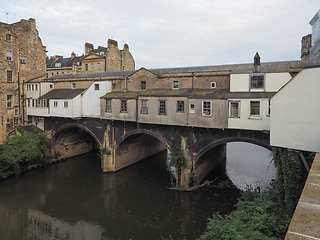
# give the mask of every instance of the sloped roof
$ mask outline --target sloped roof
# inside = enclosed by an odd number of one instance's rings
[[[270,98],[277,92],[231,92],[227,93],[227,98],[240,99],[251,99],[266,98]]]
[[[101,98],[112,99],[133,99],[137,98],[138,94],[139,96],[140,91],[125,91],[127,92],[121,91],[112,91],[114,92],[110,92],[101,97]]]
[[[51,91],[40,97],[42,99],[72,99],[79,95],[81,93],[85,91],[87,89],[55,89]]]
[[[126,71],[114,71],[96,72],[83,72],[64,74],[58,74],[51,76],[48,78],[46,78],[46,80],[65,79],[78,79],[89,78],[87,79],[94,78],[100,78],[118,76],[128,76],[134,72],[136,71],[134,70],[128,70]]]
[[[77,64],[79,61],[79,65],[80,67],[82,63],[81,58],[81,56],[77,56],[73,58],[69,57],[70,58],[60,58],[55,61],[55,59],[48,59],[46,63],[48,69],[49,68],[53,68],[57,67],[55,65],[56,63],[60,63],[62,65],[58,67],[72,67],[74,60]]]

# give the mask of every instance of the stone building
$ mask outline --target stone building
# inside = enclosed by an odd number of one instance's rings
[[[114,71],[118,71],[135,70],[135,63],[134,59],[130,53],[128,44],[124,44],[123,50],[119,50],[118,46],[118,42],[114,40],[108,39],[108,47],[99,46],[96,50],[93,44],[89,43],[85,43],[84,55],[78,56],[73,52],[70,57],[66,58],[57,55],[53,57],[47,58],[47,78],[54,75],[59,74],[74,74],[78,72],[97,72]]]
[[[0,56],[0,110],[1,114],[0,125],[0,144],[6,139],[6,136],[14,131],[16,126],[24,125],[27,120],[27,113],[25,107],[25,93],[24,84],[30,81],[44,79],[46,72],[46,50],[42,43],[36,28],[36,20],[31,18],[28,20],[24,20],[11,24],[0,22],[0,46],[2,58]]]

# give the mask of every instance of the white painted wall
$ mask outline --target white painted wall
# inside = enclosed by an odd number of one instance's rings
[[[276,94],[271,98],[271,103],[270,142],[272,146],[284,147],[289,148],[309,151],[320,152],[320,88],[320,68],[314,68],[310,69],[304,69],[296,76]]]
[[[266,73],[265,75],[266,81],[265,88],[266,92],[277,92],[283,86],[292,78],[290,74],[287,72],[283,72],[281,73]]]
[[[228,118],[228,128],[235,129],[261,130],[267,130],[267,132],[270,128],[270,118],[267,114],[268,99],[228,99],[231,101],[240,101],[240,117],[238,118]],[[260,116],[258,117],[251,117],[250,114],[250,101],[260,101]]]
[[[50,91],[54,89],[54,83],[50,82],[41,82],[40,87],[40,96],[42,96]]]
[[[230,79],[230,92],[248,92],[249,90],[249,74],[231,74]]]
[[[79,95],[73,99],[50,99],[49,105],[50,111],[50,116],[59,117],[65,117],[70,118],[81,117],[80,112],[80,95]],[[64,106],[64,102],[67,101],[68,101],[68,106],[66,109]],[[55,100],[58,104],[57,108],[56,106],[55,108],[54,105]]]
[[[39,88],[40,84],[38,83],[33,83],[29,82],[31,83],[26,83],[25,86],[25,92],[27,100],[29,98],[37,99],[40,95],[39,96],[40,90],[40,86]],[[32,89],[27,90],[29,85],[31,89],[31,85],[34,85],[33,91]],[[36,91],[35,86],[37,86],[37,90]]]
[[[107,93],[112,91],[112,82],[110,81],[98,81],[100,82],[96,82],[92,83],[90,87],[83,93],[82,98],[82,112],[82,116],[87,117],[101,118],[100,117],[100,97],[106,94]],[[94,84],[99,84],[99,90],[95,90],[94,86],[96,85]]]

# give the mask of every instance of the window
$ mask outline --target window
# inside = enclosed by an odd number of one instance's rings
[[[46,78],[48,78],[48,73],[46,73]]]
[[[202,104],[202,115],[205,116],[211,116],[211,101],[203,101]]]
[[[15,111],[14,116],[17,117],[19,116],[19,109],[15,109]]]
[[[121,100],[121,107],[120,112],[127,112],[127,100]]]
[[[184,113],[184,101],[177,101],[177,110],[175,111],[182,113]]]
[[[106,99],[106,103],[105,112],[111,112],[111,99]]]
[[[100,68],[100,63],[97,63],[97,69],[100,70],[101,66]]]
[[[64,101],[64,108],[68,108],[68,101]]]
[[[50,89],[54,88],[53,87],[53,84],[50,84]]]
[[[12,38],[12,35],[10,34],[6,34],[6,41],[7,41],[11,42],[12,40],[11,36]]]
[[[141,81],[141,88],[142,90],[146,89],[146,81]]]
[[[12,61],[13,59],[13,55],[12,51],[6,51],[6,60],[8,61]]]
[[[164,100],[159,100],[159,115],[166,115],[166,101]]]
[[[196,104],[192,103],[189,105],[189,112],[191,113],[195,113],[195,105]]]
[[[179,87],[179,81],[178,80],[174,80],[173,83],[173,89],[178,89]]]
[[[85,64],[85,71],[88,71],[88,64]]]
[[[148,100],[141,100],[141,114],[148,114]]]
[[[58,107],[58,102],[56,101],[54,101],[53,104],[54,107]]]
[[[13,82],[13,72],[10,70],[8,70],[7,73],[7,82]]]
[[[62,63],[55,63],[55,67],[61,67],[62,65]]]
[[[94,84],[94,90],[99,90],[99,84]]]
[[[260,101],[250,101],[250,116],[251,116],[255,117],[260,116]]]
[[[254,75],[251,75],[250,80],[250,87],[255,89],[264,88],[264,76],[265,75],[261,74],[256,75],[258,74]]]
[[[216,88],[216,82],[211,82],[211,88]]]
[[[72,83],[71,87],[72,89],[76,89],[76,83]]]
[[[116,83],[112,83],[112,90],[115,90],[116,88]]]
[[[91,68],[93,72],[94,69],[94,63],[91,63]]]
[[[267,100],[267,116],[270,116],[271,110],[271,100],[269,100],[271,99]]]
[[[25,57],[21,56],[20,57],[20,63],[25,64],[26,62],[26,61]]]
[[[240,116],[240,102],[229,102],[229,117],[232,118],[239,118]]]
[[[7,95],[7,108],[12,108],[13,106],[13,95]]]

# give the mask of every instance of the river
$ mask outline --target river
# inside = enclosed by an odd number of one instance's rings
[[[100,168],[100,159],[97,153],[93,152],[66,160],[27,172],[18,178],[11,178],[0,182],[0,240],[28,240],[32,239],[49,240],[134,240],[197,239],[205,230],[208,218],[215,213],[225,214],[233,210],[240,193],[234,185],[243,190],[248,184],[257,187],[265,188],[275,176],[275,170],[271,160],[271,152],[255,145],[244,143],[232,143],[227,145],[227,159],[225,167],[226,174],[211,185],[192,192],[182,192],[170,190],[171,184],[171,176],[167,169],[167,153],[163,152],[142,161],[115,173],[103,173]],[[218,180],[226,188],[217,187]],[[214,174],[211,179],[217,178]]]
[[[197,239],[205,230],[207,219],[217,212],[224,214],[231,211],[239,195],[239,191],[234,188],[205,187],[195,192],[179,192],[167,189],[171,184],[171,177],[166,164],[167,152],[161,153],[115,173],[102,173],[100,167],[100,160],[97,153],[93,152],[27,172],[18,178],[11,178],[0,182],[0,239],[11,240],[37,239],[84,240],[109,239],[107,240],[124,239],[154,240],[159,239]]]

